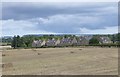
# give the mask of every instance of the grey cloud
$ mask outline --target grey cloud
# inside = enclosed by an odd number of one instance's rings
[[[93,30],[93,31],[95,30],[96,31],[101,29],[102,30],[106,29],[106,27],[114,27],[118,25],[117,4],[118,3],[91,3],[87,2],[89,3],[75,3],[71,4],[67,3],[3,3],[2,14],[3,12],[3,20],[7,22],[5,24],[3,27],[5,33],[7,34],[8,30],[13,34],[17,33],[16,32],[24,34],[24,33],[31,32],[37,33],[42,32],[62,33],[78,33],[82,32],[81,29],[86,29],[90,31]],[[19,29],[21,30],[19,31],[14,30],[15,26],[18,30]],[[13,21],[8,21],[11,19],[13,19]]]
[[[3,14],[2,16],[3,20],[12,19],[18,20],[29,19],[39,17],[46,17],[59,14],[74,14],[89,15],[87,14],[91,15],[95,15],[95,13],[101,13],[100,9],[102,9],[106,7],[112,6],[115,7],[117,6],[116,3],[88,3],[90,2],[86,3],[27,3],[23,2],[25,3],[21,2],[23,3],[3,3],[3,8],[2,10]]]

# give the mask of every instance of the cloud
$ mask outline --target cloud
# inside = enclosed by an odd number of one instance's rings
[[[80,2],[76,3],[72,2],[74,3],[65,2],[67,3],[63,2],[65,3],[53,3],[55,2],[51,3],[53,2],[45,3],[41,2],[37,3],[27,2],[28,3],[24,2],[6,2],[2,4],[2,6],[3,20],[10,19],[16,19],[14,20],[18,19],[17,20],[29,19],[39,17],[46,17],[55,15],[64,14],[74,14],[89,15],[87,14],[92,15],[104,15],[109,14],[109,15],[113,14],[111,15],[117,14],[117,3],[106,2],[102,3],[95,2],[91,3],[93,2],[79,3]]]
[[[72,15],[58,15],[50,16],[47,18],[43,18],[33,19],[32,22],[33,20],[37,22],[35,23],[38,23],[36,27],[38,28],[36,29],[43,29],[47,31],[52,31],[58,33],[56,32],[61,33],[76,33],[80,31],[78,31],[79,29],[77,28],[85,28],[94,30],[95,29],[104,29],[106,27],[110,27],[118,24],[117,23],[117,22],[114,17],[111,16],[111,18],[115,19],[113,20],[108,17],[105,18],[105,16],[88,16],[90,15],[86,16],[82,16],[78,14],[74,15],[76,14]]]
[[[101,17],[86,16],[76,15],[53,15],[55,16],[50,16],[47,18],[36,18],[25,20],[12,20],[14,19],[7,20],[3,20],[3,24],[2,22],[3,28],[3,34],[5,35],[10,34],[12,35],[17,34],[21,35],[26,34],[33,34],[37,33],[35,34],[50,33],[79,33],[77,34],[85,33],[89,34],[90,33],[106,33],[110,32],[109,33],[113,32],[113,34],[115,30],[116,33],[116,28],[112,28],[117,26],[109,25],[108,22],[109,24],[109,20],[107,23],[106,19],[105,19]],[[105,25],[100,25],[103,24]],[[109,31],[112,30],[113,30],[113,31]],[[111,29],[108,29],[109,28]]]
[[[35,27],[36,23],[34,23],[27,21],[18,20],[18,21],[11,19],[9,20],[3,20],[2,23],[2,34],[5,35],[13,35],[11,36],[16,35],[20,35],[29,34],[33,34],[46,33],[51,33],[53,32],[49,32],[42,30],[36,30]]]
[[[51,33],[79,33],[77,34],[85,33],[89,34],[90,33],[114,33],[119,30],[117,30],[118,21],[117,3],[95,3],[97,2],[89,3],[49,3],[44,3],[40,2],[42,3],[3,3],[2,14],[3,12],[2,19],[3,17],[2,21],[1,19],[3,28],[2,27],[3,33],[3,35],[14,35],[19,34],[17,35],[32,34]]]
[[[84,34],[109,34],[118,33],[118,26],[114,26],[112,27],[106,27],[103,29],[92,30],[84,28],[80,28],[81,33]]]
[[[19,0],[21,1],[17,0],[1,0],[1,2],[119,2],[119,0],[25,0],[27,1],[23,0]]]

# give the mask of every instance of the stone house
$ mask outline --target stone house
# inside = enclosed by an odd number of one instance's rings
[[[73,46],[74,45],[77,45],[77,41],[78,42],[76,38],[74,37],[71,42]]]
[[[44,41],[46,40],[34,40],[32,43],[32,47],[39,47],[44,46],[46,42]]]
[[[55,46],[59,46],[60,42],[60,39],[58,39],[57,41],[56,39]]]
[[[72,39],[70,37],[66,38],[63,37],[60,41],[59,47],[60,46],[65,46],[72,45]]]
[[[47,46],[56,46],[56,41],[53,37],[53,39],[48,39],[45,44]]]
[[[112,43],[112,42],[109,37],[105,36],[102,36],[98,38],[98,39],[101,45],[102,44],[107,44]]]
[[[77,38],[77,45],[88,45],[89,44],[89,40],[85,39],[87,38],[83,36],[81,36]]]

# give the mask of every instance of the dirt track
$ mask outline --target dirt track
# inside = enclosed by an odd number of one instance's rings
[[[5,75],[77,75],[75,74],[80,75],[117,75],[118,73],[118,49],[116,48],[45,48],[43,49],[18,49],[4,50],[2,54],[4,54],[2,58],[2,62],[5,64],[7,63],[11,63],[14,65],[10,67],[3,68],[2,74]]]

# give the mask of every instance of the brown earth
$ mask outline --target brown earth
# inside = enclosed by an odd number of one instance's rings
[[[3,54],[6,56],[2,56],[2,63],[5,64],[9,63],[11,67],[12,68],[3,68],[2,70],[2,74],[5,75],[117,75],[118,73],[118,48],[40,48],[38,49],[9,49],[2,51],[2,55]]]

